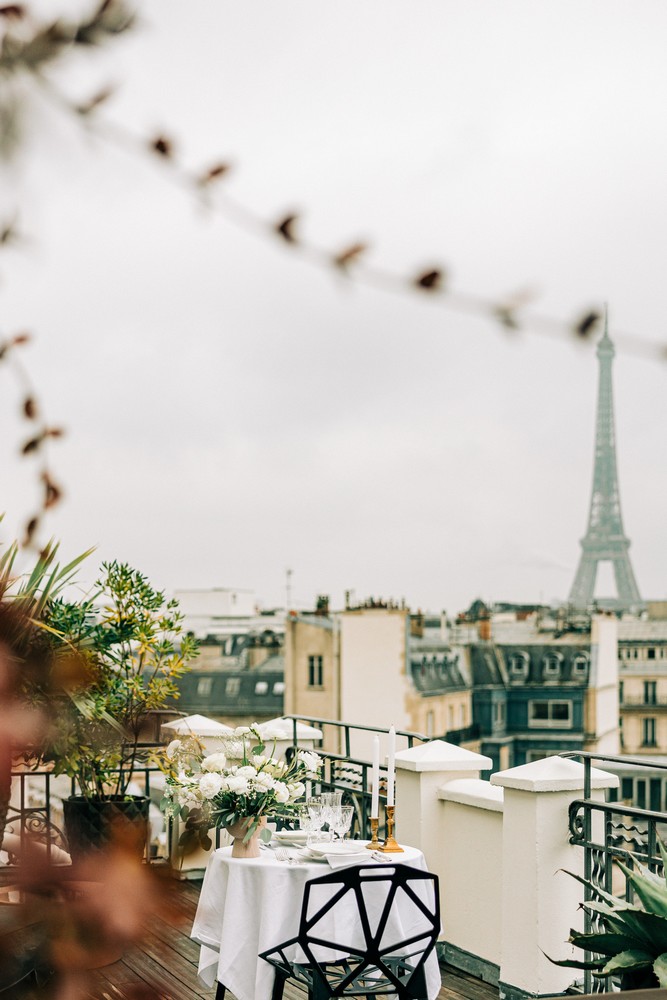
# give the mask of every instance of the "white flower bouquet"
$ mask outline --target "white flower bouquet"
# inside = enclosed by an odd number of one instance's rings
[[[172,740],[159,764],[166,777],[165,795],[161,805],[166,815],[179,816],[185,825],[178,844],[182,849],[199,845],[208,850],[213,845],[207,831],[212,827],[232,827],[243,820],[243,843],[247,843],[260,827],[264,816],[271,813],[290,814],[295,811],[295,804],[305,794],[305,781],[319,778],[322,762],[318,754],[311,751],[298,750],[290,762],[277,759],[269,752],[259,726],[255,724],[248,727],[240,727],[227,739],[221,740],[222,750],[205,756],[202,745],[193,737]]]

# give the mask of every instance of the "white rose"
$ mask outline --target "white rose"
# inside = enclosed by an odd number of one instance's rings
[[[185,786],[178,790],[177,796],[178,802],[181,807],[185,806],[189,808],[197,808],[201,803],[201,796],[196,788],[192,786]]]
[[[254,787],[262,791],[266,791],[273,787],[275,783],[273,778],[267,773],[263,771],[257,774],[254,779]]]
[[[322,764],[322,758],[316,753],[311,751],[299,750],[296,755],[306,769],[309,777],[317,777]]]
[[[274,789],[274,793],[277,801],[280,803],[285,803],[289,801],[290,797],[290,793],[288,788],[284,783],[276,782]]]
[[[215,752],[202,760],[201,765],[201,771],[222,771],[226,765],[226,755],[222,752]]]
[[[232,775],[227,780],[227,787],[230,792],[243,795],[248,793],[248,780],[246,777],[239,775]]]
[[[207,773],[202,776],[199,783],[199,788],[202,795],[205,799],[212,799],[221,790],[222,784],[222,779],[220,775],[216,773]]]
[[[257,773],[256,768],[250,765],[246,765],[238,768],[237,775],[247,778],[254,778]]]
[[[301,798],[305,791],[305,785],[301,782],[297,782],[291,783],[288,786],[290,792],[291,798],[295,800]]]
[[[234,731],[234,736],[243,736],[251,733],[250,727],[244,726],[238,726]]]
[[[266,723],[259,727],[262,739],[267,740],[283,740],[288,738],[287,730],[286,727],[270,723]]]
[[[181,740],[175,739],[170,742],[165,751],[166,755],[170,760],[174,755],[178,749],[181,745]]]

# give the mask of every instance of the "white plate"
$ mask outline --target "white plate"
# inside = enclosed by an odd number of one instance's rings
[[[306,843],[307,837],[307,831],[301,830],[285,830],[281,831],[277,831],[273,833],[273,839],[278,842],[284,844],[297,844],[301,845]]]
[[[315,857],[338,856],[347,856],[360,855],[365,852],[365,845],[358,841],[340,841],[324,844],[320,847],[310,846],[309,849]]]

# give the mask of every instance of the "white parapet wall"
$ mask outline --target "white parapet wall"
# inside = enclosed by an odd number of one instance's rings
[[[396,754],[397,779],[396,810],[397,839],[422,848],[430,870],[439,876],[443,927],[440,949],[446,961],[500,987],[501,1000],[518,1000],[564,993],[578,973],[552,965],[545,954],[558,958],[574,958],[573,946],[567,944],[570,928],[581,925],[582,886],[560,869],[582,874],[584,852],[569,841],[568,810],[571,802],[583,796],[584,765],[555,756],[491,775],[490,783],[479,779],[479,771],[490,768],[490,759],[438,740]],[[606,790],[619,784],[616,776],[592,769],[592,797],[603,800]]]
[[[485,974],[485,978],[495,983],[501,960],[502,872],[503,790],[481,779],[461,778],[439,787],[443,841],[441,868],[444,885],[443,915],[444,957],[446,961]],[[474,956],[484,962],[484,967],[475,969],[475,962],[466,962],[466,956]]]

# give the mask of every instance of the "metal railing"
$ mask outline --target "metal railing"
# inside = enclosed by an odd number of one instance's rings
[[[50,860],[54,847],[67,851],[67,840],[63,826],[62,803],[68,795],[76,795],[79,790],[75,780],[55,775],[52,770],[23,768],[12,770],[12,793],[4,833],[18,837],[21,853],[25,850],[28,842],[43,844],[46,855]],[[142,793],[152,801],[159,801],[163,794],[152,787],[151,777],[161,773],[158,767],[145,759],[134,768],[132,783],[142,789]],[[146,849],[146,859],[152,861],[163,861],[168,857],[169,836],[162,845],[156,838],[151,841],[149,821],[149,836]],[[9,855],[9,863],[2,866],[2,871],[8,873],[15,869],[12,851],[5,849]],[[155,747],[144,745],[142,749],[147,751]],[[157,748],[163,744],[154,744]]]
[[[298,724],[302,722],[322,730],[322,738],[315,741],[317,751],[324,760],[323,779],[318,783],[322,791],[334,790],[343,792],[343,801],[353,805],[355,810],[351,835],[370,840],[371,776],[372,766],[369,753],[368,758],[352,756],[353,742],[358,742],[360,734],[375,734],[387,736],[388,728],[351,724],[338,721],[298,715],[289,715],[284,717],[292,722],[292,741],[295,748],[304,742],[298,740]],[[396,730],[397,749],[411,748],[417,743],[429,742],[431,738],[417,732]],[[381,834],[384,830],[384,807],[386,799],[386,766],[380,762],[379,823]],[[337,749],[329,749],[326,744],[334,745]]]
[[[635,897],[632,886],[627,878],[614,862],[620,859],[629,869],[634,869],[636,857],[653,872],[661,873],[664,867],[656,844],[667,837],[667,813],[637,808],[618,801],[596,801],[591,798],[592,780],[592,764],[638,765],[642,769],[654,769],[667,779],[667,765],[634,757],[601,755],[575,751],[560,754],[564,758],[579,758],[584,763],[584,797],[571,803],[569,809],[570,842],[584,849],[584,878],[605,891],[631,901]],[[593,978],[590,970],[584,970],[584,993],[603,992],[609,990],[608,981]],[[585,908],[584,915],[584,929],[586,933],[601,929],[604,921]],[[588,902],[595,898],[594,889],[584,886],[584,901]],[[585,960],[590,961],[590,954],[585,953]]]
[[[620,702],[620,708],[635,708],[650,709],[663,708],[667,707],[667,697],[663,695],[646,695],[624,695]]]

